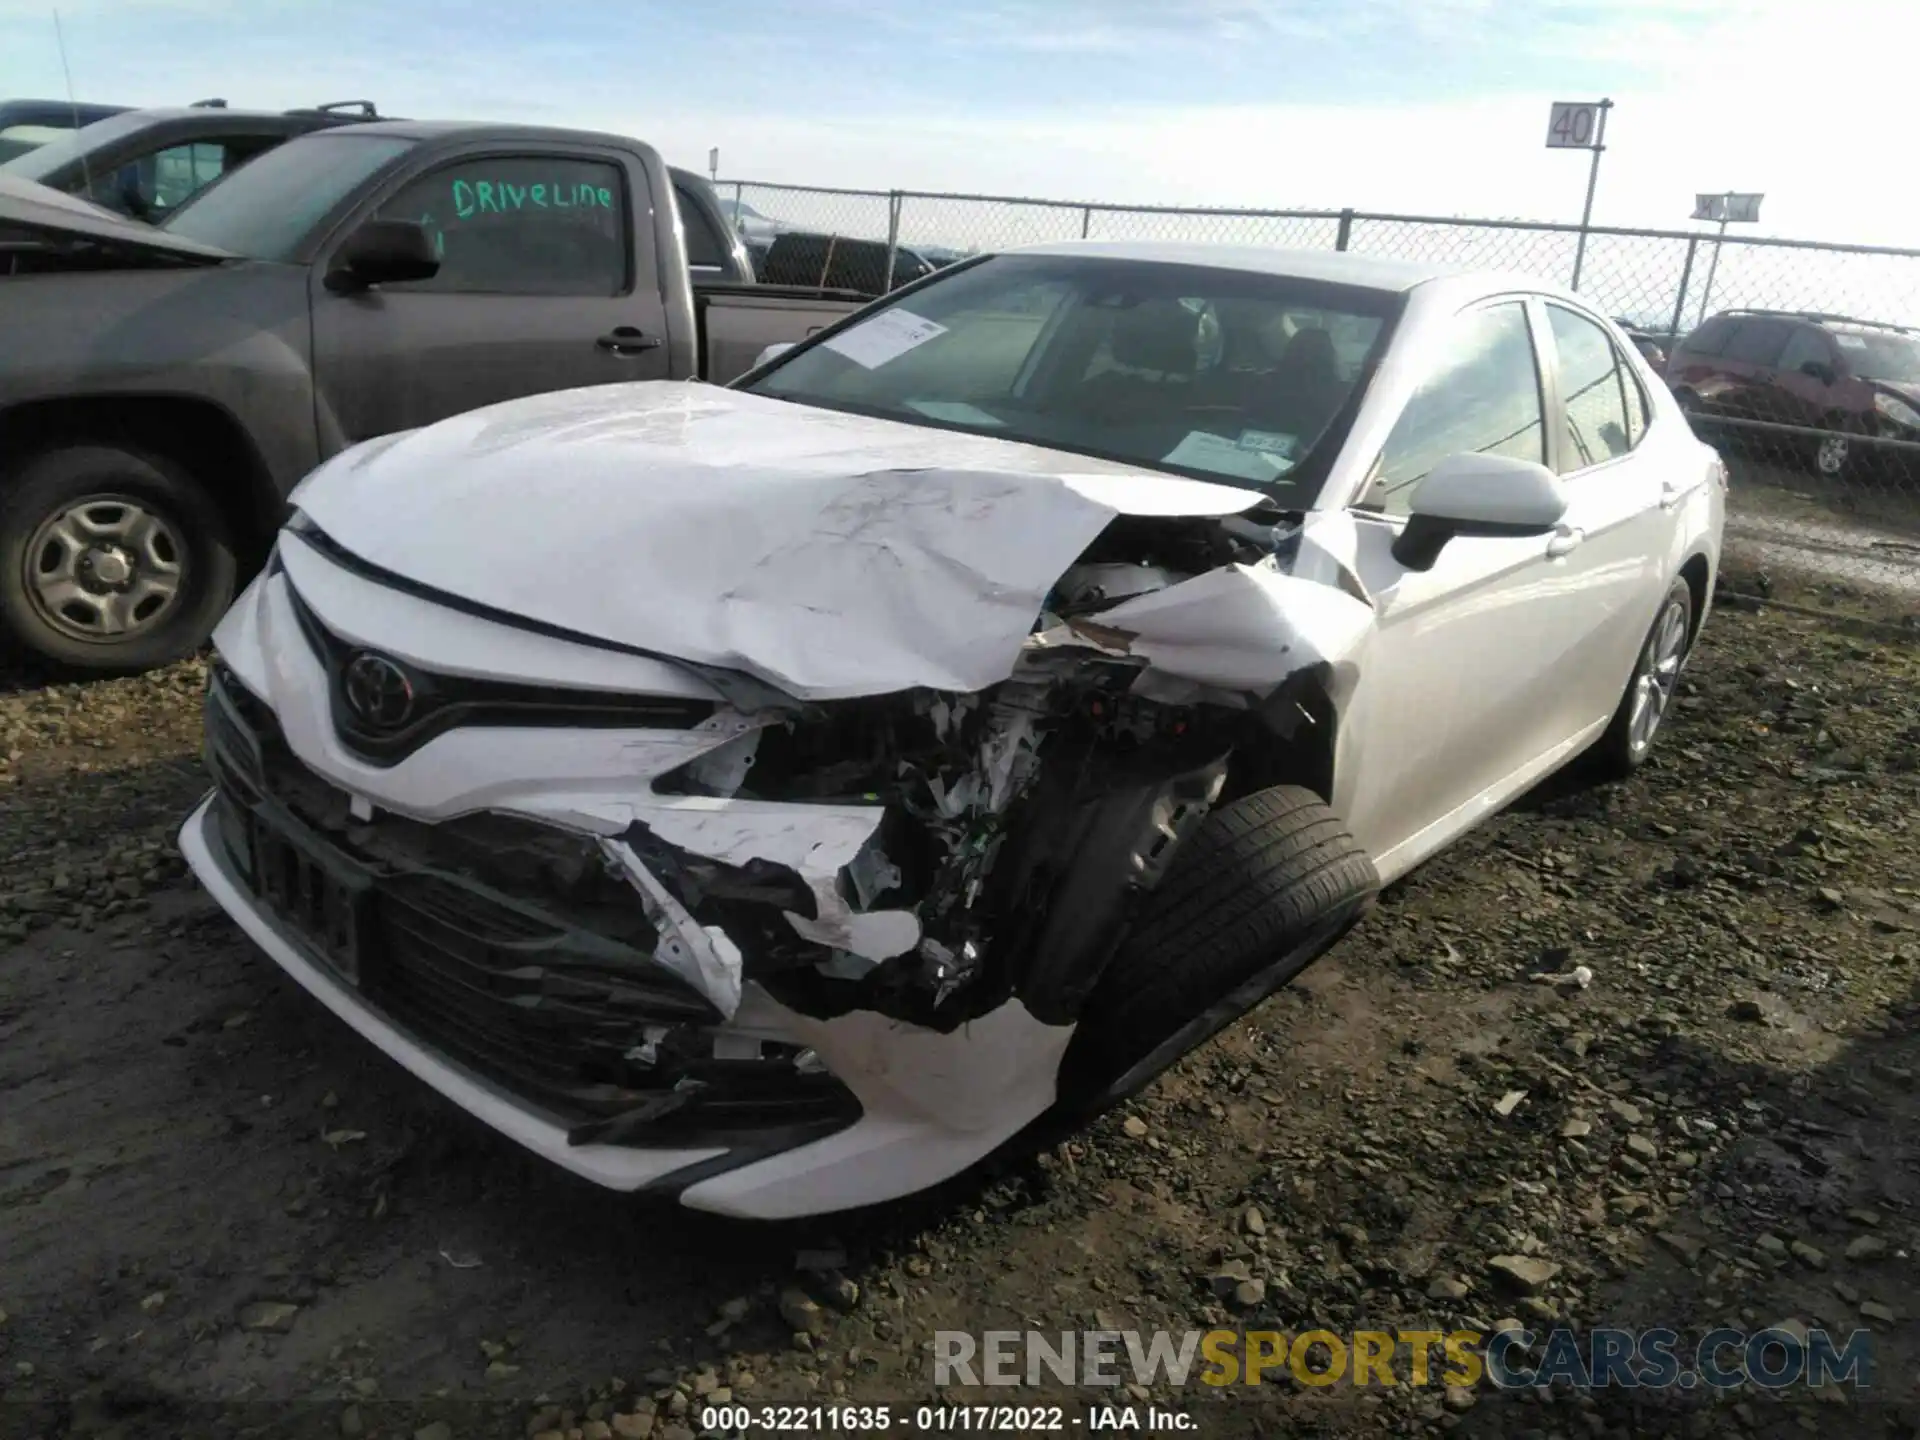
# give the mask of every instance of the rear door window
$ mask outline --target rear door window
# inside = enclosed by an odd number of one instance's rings
[[[1765,367],[1774,366],[1778,361],[1793,328],[1781,320],[1751,319],[1742,320],[1724,352],[1727,359]]]
[[[1629,453],[1643,425],[1636,427],[1628,401],[1626,367],[1606,331],[1591,319],[1551,303],[1546,308],[1557,356],[1561,402],[1561,473],[1573,473]]]
[[[1795,329],[1779,360],[1780,369],[1787,372],[1798,372],[1809,363],[1832,366],[1831,347],[1823,333],[1806,325]]]
[[[442,292],[612,296],[628,289],[631,247],[625,179],[614,163],[568,156],[487,156],[454,161],[420,175],[380,206],[378,218],[416,222],[424,227],[442,267],[432,279],[390,288]]]
[[[677,206],[682,222],[689,267],[718,270],[727,264],[729,248],[709,220],[703,208],[681,187],[675,186]]]

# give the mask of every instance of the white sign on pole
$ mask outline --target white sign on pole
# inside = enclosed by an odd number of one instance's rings
[[[1552,102],[1547,143],[1547,148],[1597,148],[1600,140],[1601,118],[1604,102]]]
[[[710,175],[717,177],[719,161],[719,151],[717,147],[712,147],[709,153],[709,165]]]
[[[1764,193],[1742,193],[1726,192],[1718,194],[1697,194],[1693,219],[1721,223],[1757,223]]]

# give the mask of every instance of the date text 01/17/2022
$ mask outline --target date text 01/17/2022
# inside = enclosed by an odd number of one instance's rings
[[[814,1436],[827,1433],[967,1433],[1025,1435],[1048,1433],[1192,1432],[1196,1427],[1193,1417],[1175,1411],[1127,1405],[1100,1405],[1073,1409],[1057,1405],[923,1405],[911,1408],[882,1405],[783,1405],[761,1406],[724,1405],[705,1407],[699,1414],[703,1430],[728,1434],[784,1433]]]

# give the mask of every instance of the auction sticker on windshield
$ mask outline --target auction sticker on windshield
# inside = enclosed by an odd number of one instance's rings
[[[946,332],[946,327],[899,307],[882,312],[842,333],[822,341],[822,345],[868,369],[876,368]]]
[[[1237,441],[1208,432],[1191,432],[1176,446],[1162,457],[1164,463],[1255,481],[1271,481],[1292,468],[1293,437],[1269,432],[1247,431]]]

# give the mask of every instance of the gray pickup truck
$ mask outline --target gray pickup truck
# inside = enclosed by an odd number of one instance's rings
[[[860,294],[707,280],[688,270],[705,219],[684,214],[675,174],[649,145],[616,136],[535,128],[379,121],[291,139],[226,176],[153,228],[29,182],[0,177],[0,533],[0,642],[73,672],[126,673],[166,663],[197,650],[286,515],[286,495],[316,465],[349,445],[527,394],[618,382],[698,378],[722,383],[746,371],[767,345],[802,340],[865,303]]]

